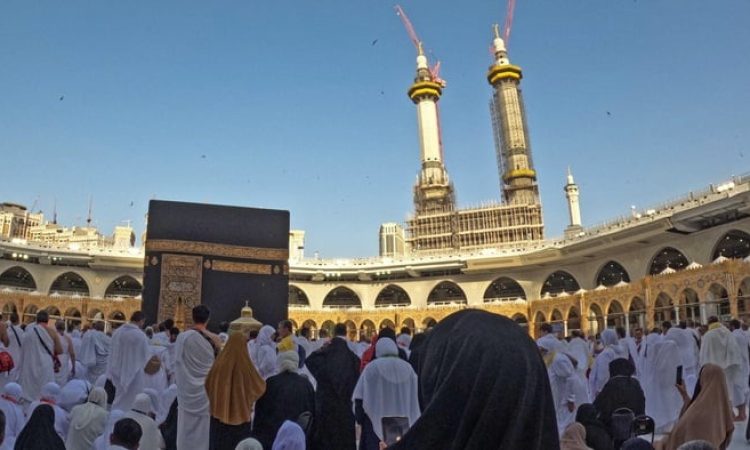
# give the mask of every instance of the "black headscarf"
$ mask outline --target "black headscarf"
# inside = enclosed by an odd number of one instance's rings
[[[394,450],[417,449],[444,450],[485,450],[506,449],[545,450],[559,448],[555,409],[546,368],[535,344],[521,327],[505,317],[478,310],[465,310],[450,315],[436,326],[426,339],[418,364],[419,381],[424,408],[421,416],[399,443],[388,448]]]
[[[618,358],[609,363],[610,378],[602,390],[597,396],[594,402],[594,406],[598,412],[603,423],[608,427],[610,426],[612,413],[619,408],[629,408],[636,416],[645,414],[645,396],[638,380],[632,377],[635,370],[632,362],[626,359]]]
[[[65,445],[63,441],[56,432],[54,427],[55,417],[54,409],[49,405],[45,404],[40,404],[34,410],[28,421],[17,437],[13,450],[65,450]]]

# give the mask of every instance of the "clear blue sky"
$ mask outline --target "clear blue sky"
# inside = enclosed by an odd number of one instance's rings
[[[0,3],[0,200],[35,203],[49,216],[56,197],[60,222],[72,225],[85,220],[89,194],[94,196],[94,222],[108,234],[115,224],[130,218],[140,233],[149,198],[290,209],[293,227],[307,230],[307,253],[319,251],[322,257],[376,255],[379,223],[404,220],[412,208],[411,188],[419,167],[415,111],[405,92],[414,74],[414,50],[390,2],[371,0],[219,1],[45,1],[7,0]],[[750,2],[746,0],[519,0],[510,45],[511,60],[524,68],[523,86],[536,165],[539,175],[548,237],[560,235],[568,219],[562,188],[566,166],[571,165],[580,185],[584,223],[593,224],[628,211],[631,204],[644,207],[750,170]],[[428,49],[442,60],[442,75],[448,82],[441,104],[447,166],[462,206],[500,198],[488,106],[491,91],[485,80],[492,23],[504,21],[505,1],[402,1]]]

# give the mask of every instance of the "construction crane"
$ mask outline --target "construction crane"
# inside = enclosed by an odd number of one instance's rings
[[[509,40],[512,27],[515,5],[515,0],[508,0],[507,10],[506,15],[505,22],[503,30],[503,39],[507,49],[509,45]]]
[[[394,9],[401,20],[409,36],[419,55],[423,55],[424,53],[422,41],[419,38],[414,27],[403,9],[400,5],[395,5]],[[441,62],[438,60],[433,66],[429,66],[429,71],[433,81],[445,87],[447,83],[440,76]],[[439,103],[436,103],[437,120],[439,147],[440,147],[441,159],[444,159],[440,108]]]

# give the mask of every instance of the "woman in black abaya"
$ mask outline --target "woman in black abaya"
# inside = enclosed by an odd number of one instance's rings
[[[388,450],[485,450],[508,449],[546,450],[559,448],[555,409],[546,368],[536,345],[519,325],[505,317],[478,310],[465,310],[450,315],[436,326],[425,340],[417,365],[423,414],[398,443],[391,446]]]
[[[35,408],[30,418],[18,436],[13,449],[20,450],[65,450],[65,445],[63,441],[56,432],[54,428],[55,413],[52,407],[46,404],[41,404]]]

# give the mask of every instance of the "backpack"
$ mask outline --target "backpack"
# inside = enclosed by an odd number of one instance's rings
[[[4,372],[9,373],[15,366],[14,361],[10,353],[4,350],[0,351],[0,372]]]

